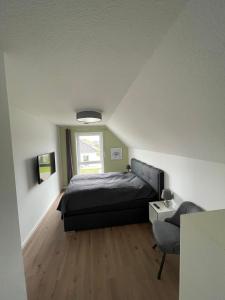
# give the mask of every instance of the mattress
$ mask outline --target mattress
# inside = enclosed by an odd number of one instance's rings
[[[112,172],[110,173],[83,175],[77,175],[72,178],[69,185],[60,202],[58,208],[63,215],[90,213],[109,210],[118,210],[146,206],[149,201],[153,201],[156,194],[153,188],[146,182],[133,173],[126,173]]]

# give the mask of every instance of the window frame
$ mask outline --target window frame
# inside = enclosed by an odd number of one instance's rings
[[[100,163],[102,167],[100,173],[104,173],[104,154],[103,137],[103,133],[101,132],[77,132],[75,133],[76,151],[76,155],[77,173],[78,175],[81,174],[80,171],[80,166],[83,165],[88,165],[93,164]],[[94,135],[98,135],[100,138],[100,159],[99,161],[83,162],[80,161],[79,137],[82,136],[92,136]]]

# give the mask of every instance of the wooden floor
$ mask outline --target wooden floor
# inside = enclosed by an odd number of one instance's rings
[[[178,300],[179,262],[177,256],[168,256],[165,263],[161,281],[156,280],[156,276],[159,266],[161,255],[160,251],[152,249],[153,241],[150,224],[137,224],[101,229],[64,233],[63,228],[63,223],[60,219],[60,215],[56,210],[57,201],[56,201],[31,239],[24,250],[24,259],[28,296],[28,300],[47,300],[51,299],[58,300],[93,300],[127,300],[145,299],[152,300]]]

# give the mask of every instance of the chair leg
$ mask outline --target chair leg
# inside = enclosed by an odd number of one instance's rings
[[[157,244],[154,244],[152,248],[155,249],[157,246]]]
[[[160,266],[157,278],[159,281],[161,279],[161,275],[165,260],[166,254],[167,253],[163,253],[163,254]]]

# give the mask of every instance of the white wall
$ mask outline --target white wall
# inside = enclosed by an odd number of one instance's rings
[[[17,108],[10,106],[10,115],[12,138],[14,163],[19,216],[20,232],[21,234],[22,244],[24,244],[30,236],[40,221],[41,219],[60,192],[59,173],[59,166],[56,165],[57,172],[49,177],[46,181],[39,185],[37,181],[35,165],[37,155],[50,152],[56,152],[56,163],[58,160],[58,134],[56,126],[38,117],[28,114]]]
[[[12,152],[11,141],[9,117],[5,79],[3,55],[0,51],[0,142],[0,164],[1,168],[0,179],[0,203],[1,207],[0,212],[0,235],[1,239],[0,248],[0,299],[5,300],[13,300],[11,299],[23,300],[27,299],[26,294],[24,272],[21,252],[18,216],[16,194]]]
[[[184,201],[191,201],[197,203],[204,208],[209,210],[225,208],[225,164],[221,163],[217,163],[172,155],[144,150],[130,149],[129,154],[130,158],[134,157],[149,164],[162,169],[165,173],[165,186],[170,188],[175,194],[175,199],[177,202]]]
[[[181,245],[180,268],[180,300],[225,300],[225,252],[225,210],[220,210],[218,211],[213,211],[187,215],[183,215],[181,218]]]

